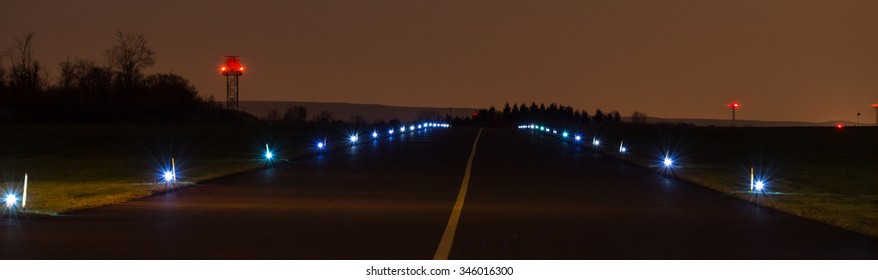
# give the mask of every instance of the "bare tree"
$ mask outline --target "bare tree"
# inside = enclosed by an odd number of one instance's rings
[[[80,80],[81,74],[77,72],[77,68],[75,63],[68,57],[67,59],[59,64],[59,75],[58,86],[62,89],[66,91],[71,89],[78,88],[77,81]]]
[[[333,120],[333,115],[331,112],[327,111],[322,111],[317,115],[312,118],[316,122],[325,123],[332,122]]]
[[[304,108],[306,107],[294,105],[289,107],[283,115],[282,120],[289,122],[305,122],[307,115],[307,110]]]
[[[40,74],[41,67],[39,63],[33,56],[33,33],[28,33],[22,38],[16,38],[16,46],[13,54],[11,58],[12,66],[10,78],[9,82],[11,87],[19,91],[35,92],[40,90],[44,87],[45,79]]]
[[[4,89],[6,86],[6,70],[3,66],[3,59],[4,59],[2,54],[0,54],[0,90]]]
[[[124,33],[121,31],[117,31],[116,36],[116,40],[113,47],[106,52],[111,66],[114,71],[118,71],[117,73],[119,80],[126,89],[133,89],[142,80],[143,76],[142,72],[147,68],[153,66],[155,62],[154,53],[147,45],[148,41],[142,33]]]
[[[639,111],[636,111],[632,113],[631,118],[632,123],[638,124],[642,124],[646,123],[648,116],[647,118],[647,114]]]

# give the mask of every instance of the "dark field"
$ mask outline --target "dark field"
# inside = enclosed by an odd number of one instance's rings
[[[608,127],[585,132],[589,144],[594,134],[603,140],[601,150],[641,165],[659,169],[660,161],[668,150],[675,159],[676,168],[669,172],[686,180],[741,198],[797,215],[835,225],[867,235],[878,236],[878,154],[878,127],[847,127],[840,129],[833,127],[733,128],[648,125],[650,126],[634,126]],[[767,188],[761,193],[750,192],[750,167],[754,168],[757,180],[764,179]],[[622,156],[618,151],[621,139],[629,152]]]
[[[272,148],[278,160],[313,153],[312,145],[318,137],[341,139],[349,130],[341,126],[328,126],[192,125],[153,125],[112,124],[108,125],[37,125],[5,127],[0,145],[0,171],[7,190],[20,195],[24,173],[29,174],[27,212],[54,214],[97,207],[147,196],[171,187],[161,182],[160,175],[163,169],[170,167],[171,156],[175,158],[179,185],[189,184],[264,167],[268,163],[261,158],[267,143]]]

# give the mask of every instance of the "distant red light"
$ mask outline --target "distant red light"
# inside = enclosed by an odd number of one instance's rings
[[[737,102],[733,102],[733,103],[728,106],[735,108],[737,108],[741,105]]]
[[[475,111],[473,113],[473,117],[477,117],[478,113],[479,112]]]
[[[844,127],[842,123],[839,123],[835,126],[839,129],[842,129]]]
[[[227,76],[242,76],[245,67],[241,64],[239,60],[238,61],[239,56],[226,56],[226,60],[224,65],[221,65],[221,69],[222,75]]]

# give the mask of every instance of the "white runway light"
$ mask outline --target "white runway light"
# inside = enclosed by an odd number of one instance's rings
[[[351,135],[349,138],[350,142],[355,143],[358,141],[358,136],[356,135]]]
[[[374,131],[373,130],[372,136],[373,138],[377,138],[378,137],[378,133]]]
[[[163,179],[168,183],[172,182],[174,180],[174,176],[173,172],[169,171],[165,171],[163,175]]]
[[[757,181],[755,184],[755,189],[758,191],[762,191],[764,189],[765,185],[766,184],[762,181]]]
[[[600,144],[600,140],[596,139],[598,138],[593,138],[593,143],[592,141],[593,146],[599,146]]]
[[[663,160],[663,165],[666,167],[672,167],[673,163],[673,160],[668,156],[670,155],[666,155],[666,156]]]
[[[326,146],[327,145],[323,142],[318,142],[316,146],[317,146],[318,149],[324,149]]]
[[[400,128],[400,132],[405,132],[406,128],[405,126],[401,127]]]
[[[579,135],[577,135],[574,137],[575,141],[581,141],[582,137]]]
[[[391,135],[395,132],[393,131],[395,130],[391,129],[389,131],[388,129],[388,134]]]
[[[6,207],[9,208],[13,207],[16,203],[17,202],[17,198],[16,196],[12,194],[8,194],[5,199]]]
[[[562,137],[566,138],[566,136],[567,138],[569,134],[568,133],[568,132],[563,132],[562,135]]]

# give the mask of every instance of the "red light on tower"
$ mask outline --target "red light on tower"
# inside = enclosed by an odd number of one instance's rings
[[[740,103],[736,101],[735,101],[728,105],[732,110],[732,126],[735,126],[735,111],[740,107]]]
[[[238,78],[243,75],[244,67],[238,60],[239,56],[225,56],[225,64],[220,67],[221,75],[226,76],[227,88],[227,98],[226,107],[230,109],[239,110],[238,99]]]
[[[224,76],[240,76],[243,74],[244,68],[240,63],[239,59],[238,61],[239,56],[226,56],[225,64],[219,68]]]
[[[841,123],[839,123],[836,125],[837,129],[843,129],[844,125]]]

